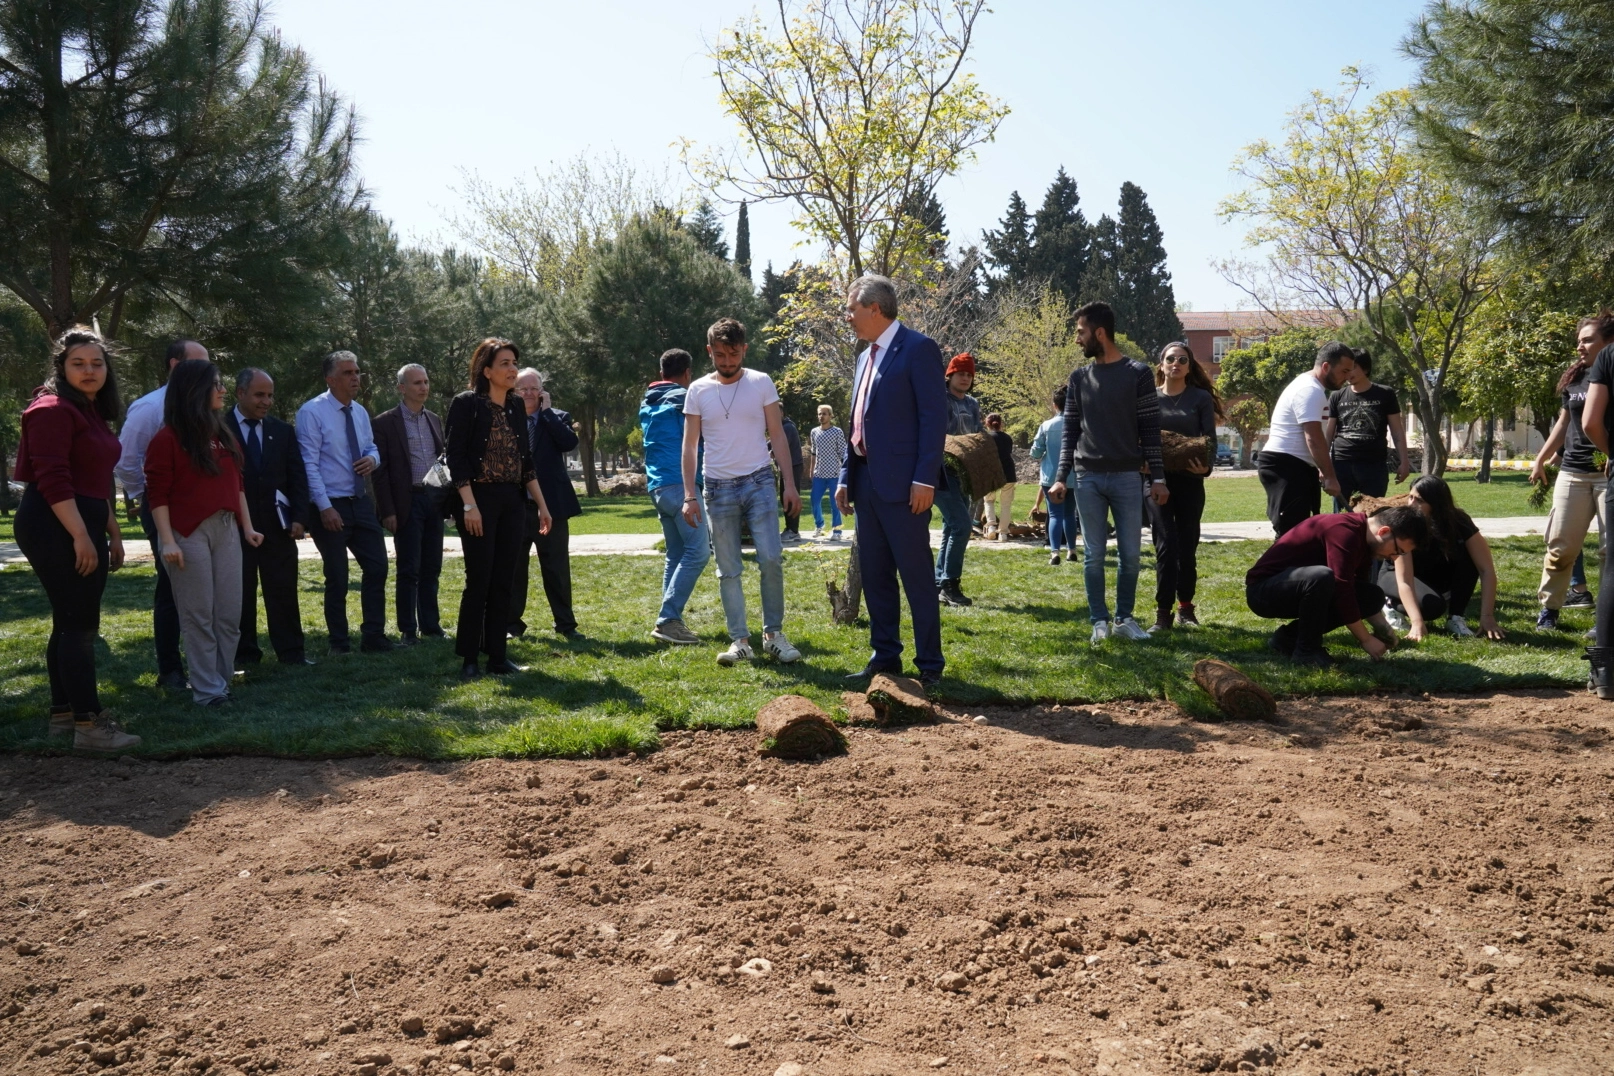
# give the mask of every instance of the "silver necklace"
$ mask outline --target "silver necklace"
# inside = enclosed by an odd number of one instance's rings
[[[732,408],[737,401],[738,394],[743,384],[743,372],[741,376],[735,384],[734,392],[727,403],[723,402],[721,390],[721,382],[719,382],[719,402],[724,411],[724,416],[725,420],[729,420],[731,416],[730,412]]]

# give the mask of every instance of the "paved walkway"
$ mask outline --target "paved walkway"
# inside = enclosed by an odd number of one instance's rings
[[[627,555],[634,556],[658,556],[659,534],[615,534],[572,534],[569,551],[575,556]],[[1270,526],[1265,520],[1256,522],[1211,523],[1203,526],[1202,541],[1211,543],[1253,540],[1267,541],[1273,537]],[[1546,522],[1546,516],[1476,518],[1476,523],[1484,535],[1493,538],[1543,534]],[[999,542],[978,540],[971,542],[970,550],[997,550],[1039,548],[1044,543],[1025,540]],[[130,563],[151,559],[150,545],[142,539],[125,541],[126,558]],[[787,550],[850,548],[850,541],[813,540],[809,538],[797,546],[786,546]],[[14,542],[0,542],[0,565],[27,564]],[[298,542],[300,560],[318,560],[320,554],[310,538]],[[459,538],[451,534],[445,537],[445,555],[462,556]],[[941,530],[932,530],[932,546],[939,545]],[[388,537],[387,545],[390,556],[393,545]]]

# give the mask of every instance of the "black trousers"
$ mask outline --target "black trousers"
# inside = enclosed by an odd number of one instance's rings
[[[298,561],[297,544],[277,523],[264,532],[263,544],[255,548],[242,540],[242,597],[240,635],[235,659],[236,663],[258,663],[263,657],[257,634],[258,592],[260,580],[270,642],[280,662],[289,664],[300,663],[306,654],[298,598]]]
[[[1258,477],[1267,495],[1267,515],[1277,536],[1281,536],[1305,519],[1320,513],[1321,501],[1321,487],[1316,467],[1304,460],[1284,453],[1261,451],[1257,465]]]
[[[1600,585],[1596,597],[1595,642],[1600,647],[1614,646],[1614,558],[1611,554],[1609,535],[1600,528],[1599,535],[1601,563],[1600,574]]]
[[[1184,604],[1193,604],[1197,586],[1197,549],[1200,542],[1202,516],[1205,504],[1205,477],[1187,472],[1167,472],[1168,502],[1163,506],[1155,504],[1153,497],[1145,496],[1144,503],[1148,513],[1156,556],[1156,605],[1158,610],[1169,610],[1175,600]]]
[[[71,536],[33,484],[28,484],[17,511],[14,524],[16,540],[44,588],[52,609],[52,629],[45,651],[53,712],[68,709],[81,716],[102,711],[97,685],[94,645],[99,633],[101,603],[109,569],[109,541],[106,531],[109,501],[76,496],[77,506],[97,555],[97,568],[87,576],[78,574]]]
[[[784,513],[784,530],[793,533],[799,531],[799,524],[801,512],[799,507],[793,514],[783,508],[785,501],[784,494],[786,489],[782,474],[775,477],[780,504]],[[798,466],[795,477],[799,483],[800,477],[800,468]]]
[[[456,651],[465,662],[475,661],[482,652],[494,663],[506,660],[509,613],[518,562],[524,547],[525,527],[525,499],[520,485],[502,483],[472,483],[473,496],[481,518],[482,534],[474,537],[463,528],[463,509],[455,509],[463,549],[465,580],[455,637]]]
[[[158,554],[155,558],[157,579],[153,599],[153,633],[158,672],[161,677],[176,672],[183,675],[184,671],[180,647],[181,633],[178,609],[173,597],[170,577],[162,557]],[[144,535],[155,554],[159,546],[157,529],[144,495],[140,499],[139,519]]]
[[[1385,460],[1372,461],[1336,460],[1332,461],[1341,489],[1340,496],[1333,498],[1335,512],[1348,510],[1352,494],[1358,492],[1381,499],[1388,491],[1389,470]]]
[[[1421,616],[1427,623],[1447,614],[1466,618],[1469,606],[1480,581],[1480,573],[1465,547],[1459,546],[1453,559],[1440,554],[1421,551],[1415,559],[1415,581],[1428,589],[1417,594]],[[1397,608],[1404,608],[1395,580],[1393,563],[1386,563],[1380,570],[1379,586]]]
[[[361,634],[368,638],[381,637],[385,630],[385,587],[388,569],[388,561],[382,530],[369,496],[331,498],[331,506],[342,516],[343,528],[335,531],[327,530],[316,514],[311,526],[313,539],[321,554],[324,571],[324,611],[331,645],[345,645],[350,643],[347,609],[349,574],[347,553],[350,549],[361,570]]]
[[[1271,577],[1247,584],[1246,593],[1248,608],[1259,617],[1289,620],[1296,622],[1299,643],[1311,647],[1321,646],[1321,636],[1345,623],[1339,612],[1336,600],[1338,582],[1326,564],[1289,569]],[[1386,598],[1379,586],[1368,580],[1358,579],[1355,584],[1356,601],[1364,619],[1381,610]]]
[[[510,632],[520,634],[528,629],[524,617],[529,595],[530,571],[529,549],[535,547],[543,589],[551,611],[555,630],[564,633],[576,630],[577,624],[572,605],[572,584],[569,557],[569,519],[553,519],[549,535],[540,534],[537,505],[523,497],[524,541],[516,561],[515,578],[512,596]]]
[[[434,634],[441,632],[439,597],[439,587],[444,545],[443,508],[445,490],[428,486],[413,489],[409,514],[400,519],[394,541],[396,557],[395,606],[399,630],[406,633],[423,632]]]

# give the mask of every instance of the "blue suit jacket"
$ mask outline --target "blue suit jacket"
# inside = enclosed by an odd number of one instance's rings
[[[881,358],[867,400],[863,428],[868,466],[875,494],[883,501],[907,503],[914,483],[946,488],[943,460],[947,414],[944,364],[939,346],[927,336],[902,326],[894,336],[888,352]],[[859,356],[851,400],[855,407],[864,377],[868,376],[868,349]],[[852,490],[851,469],[864,464],[850,448],[838,482]]]

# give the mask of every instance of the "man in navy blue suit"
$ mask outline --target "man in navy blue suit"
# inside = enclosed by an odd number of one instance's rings
[[[941,350],[933,340],[900,324],[895,287],[886,277],[866,275],[850,284],[845,316],[859,339],[870,345],[858,358],[852,396],[851,440],[835,496],[844,513],[856,509],[857,549],[871,625],[872,657],[856,678],[902,671],[900,577],[913,620],[916,664],[925,687],[939,684],[945,664],[941,646],[939,605],[930,540],[930,511],[937,487],[946,488],[943,460],[947,412]]]

